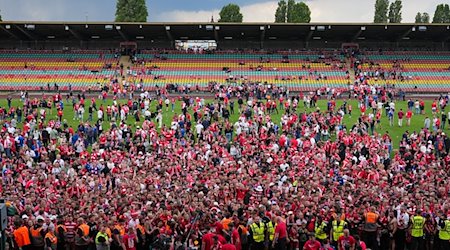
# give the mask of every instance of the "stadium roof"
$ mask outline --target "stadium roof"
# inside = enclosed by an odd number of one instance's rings
[[[316,23],[300,24],[256,23],[135,23],[81,22],[39,22],[0,22],[0,40],[16,40],[35,41],[55,39],[56,40],[120,40],[124,41],[147,40],[305,40],[319,40],[349,42],[361,40],[376,41],[388,41],[392,42],[406,40],[417,41],[446,42],[450,40],[450,29],[449,24],[384,24],[362,23]]]

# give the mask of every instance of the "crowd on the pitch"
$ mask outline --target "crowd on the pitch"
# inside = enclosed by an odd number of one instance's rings
[[[6,199],[9,217],[8,242],[11,249],[187,249],[361,249],[450,249],[450,187],[449,183],[450,141],[442,127],[425,127],[421,130],[403,134],[399,140],[380,128],[379,116],[400,111],[391,105],[384,106],[377,103],[394,103],[387,89],[357,84],[353,92],[359,99],[358,107],[352,107],[346,102],[338,106],[334,99],[342,94],[338,90],[322,89],[310,94],[291,95],[283,88],[253,85],[240,88],[215,87],[215,100],[185,96],[175,99],[161,94],[153,96],[146,91],[127,101],[114,98],[113,104],[107,105],[100,99],[109,97],[105,94],[98,99],[92,98],[88,107],[84,94],[64,97],[58,94],[40,98],[21,95],[22,107],[15,107],[10,100],[2,110],[1,150],[2,154],[2,179],[1,192]],[[355,124],[344,126],[343,120],[351,116],[353,108],[358,108],[362,113]],[[327,109],[315,108],[319,99],[327,99]],[[421,112],[438,112],[443,106],[425,107]],[[80,122],[77,127],[69,126],[68,118]],[[394,139],[401,141],[398,149],[393,148]],[[74,117],[63,115],[72,109]],[[233,123],[231,116],[239,116]]]

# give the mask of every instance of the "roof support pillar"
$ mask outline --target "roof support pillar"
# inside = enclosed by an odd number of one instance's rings
[[[35,40],[37,39],[28,32],[24,30],[24,29],[17,25],[14,26],[20,31],[31,40]]]

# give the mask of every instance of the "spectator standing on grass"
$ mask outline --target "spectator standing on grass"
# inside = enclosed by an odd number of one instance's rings
[[[436,99],[435,99],[432,104],[431,107],[433,116],[435,113],[436,115],[437,109],[437,104],[438,106]]]
[[[441,127],[439,128],[444,129],[445,129],[445,127],[447,120],[447,115],[443,110],[441,113]]]
[[[418,100],[417,100],[414,102],[415,114],[420,114],[420,104]]]
[[[435,132],[439,129],[437,128],[440,128],[440,121],[438,117],[437,118],[435,114],[433,117],[432,123],[432,127],[434,133]]]
[[[403,118],[404,114],[402,109],[400,109],[398,113],[398,126],[401,127],[402,127],[403,122]]]
[[[431,125],[431,121],[429,117],[427,116],[424,121],[424,129],[425,127],[428,131],[429,130]]]
[[[406,114],[407,126],[410,126],[411,122],[411,119],[413,114],[412,110],[408,110]]]
[[[394,122],[394,111],[393,109],[389,109],[388,113],[389,125],[392,126],[393,126]]]

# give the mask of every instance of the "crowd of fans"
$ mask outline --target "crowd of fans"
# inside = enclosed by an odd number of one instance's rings
[[[2,110],[1,151],[2,176],[0,189],[8,207],[9,223],[7,233],[9,249],[207,249],[382,249],[415,250],[450,249],[450,187],[449,182],[450,142],[442,128],[424,129],[401,135],[399,149],[393,149],[393,136],[375,126],[379,119],[375,114],[384,114],[384,106],[377,103],[390,101],[385,89],[356,84],[359,90],[354,92],[359,99],[361,114],[356,123],[345,126],[343,120],[351,116],[352,106],[346,103],[338,107],[334,98],[341,93],[326,88],[307,95],[292,96],[283,88],[253,85],[236,88],[214,87],[217,98],[213,100],[184,96],[179,101],[160,95],[152,96],[146,92],[125,103],[116,100],[109,106],[93,98],[87,108],[84,95],[73,96],[65,100],[59,95],[40,100],[22,95],[23,107],[14,107],[10,99]],[[307,107],[315,107],[318,99],[325,97],[328,103],[326,110],[305,111]],[[79,113],[80,108],[90,113],[87,121]],[[77,127],[70,126],[67,119],[80,121]],[[174,105],[181,105],[181,113],[175,113]],[[71,108],[75,117],[64,116]],[[234,115],[239,117],[234,123],[229,118]],[[388,112],[399,111],[389,105]],[[132,115],[137,123],[127,122]]]

